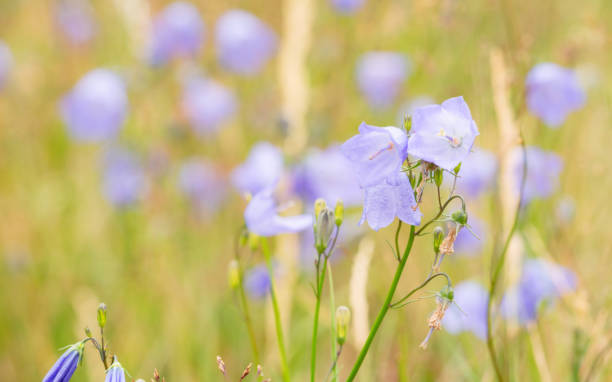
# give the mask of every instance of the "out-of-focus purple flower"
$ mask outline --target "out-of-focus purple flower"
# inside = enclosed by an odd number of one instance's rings
[[[258,299],[264,298],[270,291],[271,283],[270,275],[266,266],[262,264],[260,264],[248,270],[245,276],[245,288],[251,297]]]
[[[136,202],[143,197],[147,190],[148,186],[146,178],[142,168],[136,157],[130,152],[126,150],[118,148],[113,148],[106,155],[104,173],[104,189],[107,199],[113,204],[119,207],[125,207]]]
[[[366,0],[331,0],[332,5],[333,5],[337,12],[345,14],[350,14],[354,13],[360,9],[364,4]]]
[[[582,107],[584,104],[586,96],[578,81],[576,74],[573,70],[565,68],[553,63],[542,63],[533,67],[526,77],[527,105],[530,111],[541,119],[551,127],[557,127],[564,122],[568,114]]]
[[[300,232],[308,228],[312,228],[312,216],[307,214],[285,217],[278,214],[278,209],[270,188],[261,191],[253,196],[246,208],[244,214],[246,225],[249,231],[261,236],[273,236],[284,233]]]
[[[568,224],[574,219],[576,211],[576,206],[575,202],[573,198],[569,196],[565,196],[559,200],[556,207],[556,216],[560,223],[564,224]]]
[[[256,16],[244,10],[234,9],[224,13],[217,22],[215,30],[215,36],[217,55],[220,64],[226,69],[232,72],[243,75],[252,75],[260,72],[267,62],[276,51],[277,38],[273,30]]]
[[[197,8],[190,3],[182,1],[176,1],[165,7],[157,16],[153,24],[153,28],[149,53],[149,58],[152,65],[163,65],[172,59],[194,57],[199,53],[203,44],[205,37],[205,25]]]
[[[471,215],[469,217],[469,221],[470,231],[466,228],[460,229],[455,241],[454,246],[455,253],[459,255],[463,255],[471,257],[480,254],[482,251],[487,232],[485,224]]]
[[[456,183],[456,188],[458,193],[471,198],[475,198],[493,187],[495,183],[498,166],[498,162],[496,156],[491,152],[481,149],[476,149],[465,158],[462,162],[461,168]],[[452,181],[452,176],[446,177]]]
[[[88,0],[60,0],[56,5],[54,10],[55,22],[64,37],[71,43],[75,45],[80,45],[88,43],[95,35],[97,31],[97,25],[94,16],[93,10]]]
[[[98,69],[88,72],[61,101],[61,113],[71,135],[75,139],[79,141],[97,142],[110,139],[116,136],[126,117],[128,108],[128,99],[124,84],[120,77],[112,71],[104,69]]]
[[[182,108],[192,127],[200,134],[205,134],[215,132],[225,123],[230,119],[235,112],[237,107],[237,101],[235,95],[231,90],[214,80],[201,78],[193,78],[184,86],[182,102]]]
[[[457,334],[464,331],[469,331],[482,340],[486,339],[487,323],[487,315],[488,293],[478,282],[472,281],[463,281],[455,286],[454,291],[454,300],[455,304],[452,304],[447,311],[442,321],[443,327],[449,332],[453,334]]]
[[[563,167],[562,159],[556,154],[552,152],[543,150],[535,146],[530,146],[526,148],[527,168],[527,176],[525,180],[525,185],[523,197],[523,203],[526,203],[536,198],[545,198],[550,196],[557,188],[559,175]],[[522,148],[516,148],[511,154],[511,160],[513,165],[515,189],[519,192],[523,174],[523,153]]]
[[[352,164],[356,170],[359,183],[362,188],[370,187],[382,183],[386,180],[389,184],[397,184],[397,178],[403,162],[406,158],[407,136],[403,130],[395,127],[380,127],[367,125],[364,121],[359,127],[359,134],[352,137],[341,146],[342,152],[345,156]]]
[[[7,81],[13,66],[13,57],[11,52],[8,46],[0,39],[0,90],[3,88]]]
[[[115,356],[114,362],[111,365],[106,371],[106,373],[105,382],[124,382],[126,381],[125,377],[125,373],[123,368],[119,362],[117,360]]]
[[[522,324],[526,324],[535,321],[537,317],[538,310],[544,303],[553,304],[557,298],[576,289],[577,282],[576,276],[571,270],[549,261],[541,259],[530,259],[524,262],[521,277],[518,284],[508,290],[503,297],[501,305],[501,311],[503,316],[510,319],[515,319]]]
[[[444,169],[451,171],[468,156],[475,139],[479,134],[476,124],[472,118],[470,110],[462,96],[448,99],[440,105],[429,105],[416,109],[412,116],[412,125],[408,142],[408,153],[416,157],[435,164]]]
[[[422,215],[416,203],[413,190],[407,177],[402,172],[397,177],[397,185],[392,185],[384,182],[377,185],[366,188],[363,211],[360,224],[367,220],[369,226],[376,231],[381,228],[385,227],[392,223],[396,216],[405,223],[412,225],[419,225]]]
[[[277,147],[267,142],[261,142],[253,146],[245,162],[234,169],[231,176],[233,184],[242,192],[247,192],[254,194],[262,190],[272,186],[280,179],[283,171],[283,156],[281,150]]]
[[[190,198],[194,205],[205,211],[210,213],[215,211],[226,197],[226,186],[221,174],[212,163],[202,159],[193,158],[183,163],[180,168],[179,175],[179,185],[181,190]]]
[[[56,362],[43,379],[42,382],[68,382],[74,373],[83,355],[84,345],[84,340],[70,346]]]
[[[397,126],[403,126],[404,120],[407,116],[411,116],[414,112],[418,108],[436,103],[434,99],[426,95],[422,95],[413,98],[403,103],[398,110],[397,119]]]
[[[354,206],[360,204],[363,196],[355,175],[351,167],[351,164],[342,153],[339,145],[333,145],[324,150],[314,150],[309,153],[301,164],[295,169],[293,179],[293,185],[295,192],[309,202],[313,202],[318,198],[323,198],[331,206],[335,205],[337,200],[341,199],[345,206]]]
[[[408,74],[409,64],[407,57],[402,54],[393,52],[368,52],[361,56],[357,64],[356,75],[358,85],[360,90],[371,106],[381,108],[390,106],[395,100],[400,91],[402,85]]]

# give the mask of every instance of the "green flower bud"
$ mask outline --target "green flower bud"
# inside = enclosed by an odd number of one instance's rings
[[[436,168],[434,171],[434,180],[437,187],[439,187],[442,185],[443,177],[443,170],[439,168]]]
[[[101,302],[97,310],[97,320],[100,328],[104,328],[106,323],[107,317],[107,308],[105,304]]]
[[[445,236],[443,227],[437,226],[433,231],[433,245],[434,253],[438,254],[440,250],[440,246],[443,241]]]
[[[348,331],[348,327],[350,323],[351,317],[351,313],[348,307],[344,306],[339,306],[336,311],[336,319],[337,329],[336,331],[338,344],[343,345],[346,340],[346,338]]]
[[[335,223],[338,228],[342,225],[344,212],[344,207],[342,199],[338,199],[336,203],[335,210],[334,209]]]
[[[315,236],[315,247],[319,253],[323,253],[327,247],[330,238],[334,228],[335,223],[334,212],[325,207],[320,213],[316,219]]]
[[[327,206],[325,200],[321,198],[320,198],[316,200],[314,204],[314,211],[315,219],[318,219],[319,216],[323,210],[327,208]]]
[[[446,285],[440,292],[440,297],[452,302],[454,298],[454,289],[450,286]]]
[[[462,226],[466,225],[468,220],[468,217],[466,211],[462,209],[462,210],[455,211],[451,216],[451,219],[455,222]]]
[[[239,265],[237,260],[233,260],[229,263],[228,272],[228,281],[230,288],[235,289],[240,285],[240,274]]]
[[[259,246],[260,240],[260,236],[251,232],[249,232],[248,241],[249,248],[253,251],[255,251]]]

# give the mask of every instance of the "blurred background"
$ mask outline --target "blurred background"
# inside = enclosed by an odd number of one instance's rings
[[[0,0],[0,374],[5,381],[41,380],[60,353],[59,348],[83,338],[83,327],[96,328],[96,308],[102,300],[108,307],[107,339],[132,377],[148,379],[156,367],[169,381],[222,380],[214,358],[221,354],[230,373],[237,376],[253,358],[238,298],[228,283],[227,272],[243,222],[244,194],[256,192],[280,179],[281,198],[294,212],[309,211],[316,196],[345,199],[347,218],[333,264],[337,302],[352,308],[354,324],[339,365],[341,379],[345,378],[386,292],[395,259],[385,240],[392,241],[395,225],[377,232],[356,224],[361,212],[361,193],[347,177],[336,146],[356,133],[361,120],[377,126],[399,125],[412,108],[463,94],[481,133],[475,145],[493,156],[474,165],[497,161],[509,144],[502,139],[492,77],[500,54],[504,59],[511,106],[527,143],[558,154],[563,164],[553,188],[531,200],[522,213],[515,249],[497,299],[519,279],[522,259],[541,257],[574,273],[576,285],[543,308],[528,325],[499,322],[498,352],[506,359],[512,380],[610,380],[611,288],[608,275],[612,246],[609,235],[612,123],[611,40],[612,2],[605,0],[574,1],[480,0],[194,0],[174,3],[158,0]],[[390,312],[359,376],[364,381],[451,381],[494,380],[483,338],[469,330],[436,332],[427,350],[418,349],[436,301],[427,299]],[[307,380],[314,299],[312,235],[283,235],[274,241],[276,272],[292,373],[296,381]],[[456,284],[467,279],[488,286],[491,255],[501,231],[503,195],[494,165],[486,187],[468,200],[468,212],[482,239],[468,244],[442,266]],[[548,123],[524,107],[525,79],[531,67],[547,61],[573,70],[586,101],[559,123]],[[242,253],[248,297],[266,376],[280,380],[276,342],[261,255]],[[432,261],[430,238],[417,241],[399,289],[410,289],[427,275]],[[318,380],[323,380],[330,363],[329,306],[326,293],[322,304]],[[74,381],[101,381],[105,374],[94,350],[87,348],[84,365],[74,375]],[[427,189],[421,209],[427,217],[434,213],[435,198]]]

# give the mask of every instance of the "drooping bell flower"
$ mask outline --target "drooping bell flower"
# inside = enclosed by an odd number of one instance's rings
[[[257,193],[262,190],[274,186],[281,176],[283,171],[283,156],[281,150],[272,144],[267,142],[258,142],[251,150],[246,160],[240,165],[234,169],[231,176],[234,186],[243,193],[247,192],[253,194]]]
[[[293,170],[293,187],[295,192],[310,204],[314,202],[317,198],[321,198],[325,200],[333,207],[337,200],[341,199],[345,206],[354,206],[360,204],[362,200],[363,192],[360,188],[355,174],[350,163],[341,151],[340,146],[333,145],[324,150],[313,150],[307,154],[304,160]]]
[[[576,74],[572,69],[565,68],[553,63],[542,63],[533,67],[528,74],[526,80],[526,93],[528,109],[534,114],[544,121],[544,123],[553,128],[559,127],[565,120],[568,114],[581,108],[584,104],[586,96],[578,81]]]
[[[419,225],[421,220],[422,214],[418,208],[414,195],[414,193],[407,176],[400,172],[397,177],[397,183],[393,185],[385,182],[366,188],[362,216],[360,224],[367,220],[369,226],[376,231],[389,225],[398,217],[402,222],[412,225]]]
[[[244,215],[246,225],[249,231],[261,236],[267,237],[285,233],[293,233],[312,228],[312,216],[308,214],[284,217],[279,215],[279,211],[272,193],[272,187],[261,191],[254,195],[245,210]]]
[[[564,267],[549,261],[542,259],[528,259],[523,265],[521,277],[517,285],[510,288],[505,294],[501,303],[501,312],[504,317],[517,320],[519,323],[524,325],[533,322],[537,319],[538,313],[541,307],[545,305],[553,305],[559,297],[576,289],[577,282],[575,273]]]
[[[0,39],[0,91],[4,87],[7,81],[13,66],[13,57],[11,52],[8,46]]]
[[[464,281],[454,286],[454,302],[447,311],[445,316],[442,321],[443,326],[450,334],[458,334],[464,331],[468,331],[472,333],[482,340],[486,340],[488,293],[484,287],[477,282],[473,281]]]
[[[408,153],[420,159],[433,163],[442,168],[451,171],[468,156],[476,137],[479,133],[468,106],[462,97],[454,97],[445,101],[440,105],[430,105],[418,108],[413,112],[410,136],[408,143]]]
[[[192,202],[195,207],[204,212],[211,213],[217,210],[226,196],[226,186],[221,174],[213,164],[203,159],[193,158],[186,161],[180,166],[179,175],[179,186],[182,192],[186,194]]]
[[[81,341],[68,347],[68,348],[56,362],[43,379],[42,382],[68,382],[73,375],[83,355],[85,341]]]
[[[236,110],[237,106],[237,101],[233,92],[223,85],[213,80],[198,77],[190,79],[184,86],[182,101],[182,108],[190,124],[196,131],[202,135],[216,132],[232,117]]]
[[[149,52],[149,59],[152,65],[163,65],[174,59],[195,57],[200,52],[205,39],[205,24],[198,10],[193,4],[183,1],[176,1],[165,7],[157,16],[153,23],[153,27]]]
[[[364,121],[359,127],[359,134],[352,137],[341,146],[342,152],[351,163],[356,172],[359,184],[363,188],[374,186],[386,182],[392,184],[397,184],[397,178],[403,162],[406,158],[407,138],[406,133],[401,129],[394,127],[380,127],[367,125]]]
[[[86,74],[62,100],[60,106],[63,119],[67,126],[70,134],[76,141],[97,142],[112,139],[117,135],[125,120],[128,108],[128,99],[124,83],[118,75],[108,69],[96,69]]]
[[[357,64],[356,73],[356,78],[359,89],[370,105],[377,108],[382,108],[389,107],[395,101],[408,74],[409,64],[407,57],[400,53],[379,51],[377,52],[369,52],[361,56]]]
[[[116,357],[115,357],[113,362],[110,367],[106,371],[105,382],[124,382],[126,381],[124,369],[118,361]]]
[[[276,51],[277,38],[272,29],[256,16],[244,10],[234,9],[224,13],[217,22],[215,29],[215,37],[217,57],[220,65],[229,71],[242,75],[252,75],[260,72],[268,61]]]
[[[490,189],[495,185],[498,164],[496,156],[491,152],[478,148],[469,154],[462,162],[458,178],[456,180],[456,189],[458,194],[471,198],[475,198]],[[452,181],[452,175],[445,178]]]
[[[137,158],[130,152],[124,149],[118,148],[113,148],[106,153],[104,172],[104,189],[106,198],[113,204],[118,207],[126,207],[139,201],[148,190],[148,183],[142,167]]]
[[[344,14],[351,14],[357,12],[364,4],[366,0],[331,0],[331,3],[337,12]]]
[[[526,147],[527,173],[522,201],[525,203],[537,198],[547,198],[558,188],[559,176],[563,166],[563,162],[560,156],[552,152],[543,150],[535,146]],[[523,149],[517,147],[511,154],[510,160],[513,166],[514,180],[514,186],[518,194],[523,176]]]
[[[264,264],[260,264],[248,270],[245,275],[245,288],[248,293],[252,298],[259,299],[263,298],[269,293],[271,285],[271,281],[269,273],[267,268]]]
[[[88,0],[62,0],[56,3],[54,11],[55,21],[58,28],[64,38],[74,45],[82,45],[88,43],[95,35],[97,31],[97,25],[94,16],[93,10]]]

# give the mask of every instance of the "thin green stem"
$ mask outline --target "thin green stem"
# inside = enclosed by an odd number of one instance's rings
[[[505,261],[506,254],[515,231],[516,231],[518,224],[527,174],[527,158],[525,145],[522,134],[519,129],[519,134],[520,144],[522,149],[523,163],[522,169],[523,173],[521,180],[518,201],[512,224],[500,253],[498,256],[499,260],[495,266],[492,275],[489,288],[489,298],[487,306],[487,346],[495,372],[497,378],[499,382],[504,382],[504,377],[496,353],[492,333],[492,304],[496,290]]]
[[[398,261],[400,261],[401,260],[399,252],[399,236],[402,226],[402,222],[403,221],[399,220],[397,229],[395,235],[395,255]]]
[[[332,272],[331,264],[327,264],[328,268],[329,288],[330,299],[331,321],[331,354],[336,356],[336,333],[335,300],[333,279]],[[331,369],[332,377],[332,382],[337,381],[338,376],[336,364],[336,359],[332,366],[332,371]]]
[[[280,313],[274,285],[273,276],[274,271],[267,239],[262,237],[261,240],[261,247],[268,269],[270,276],[270,293],[273,309],[277,339],[280,356],[281,366],[281,370],[283,378],[286,382],[290,382],[290,376],[286,353]]]
[[[463,210],[464,208],[465,210],[465,202],[461,196],[459,195],[451,195],[447,200],[442,206],[436,215],[430,220],[422,226],[421,226],[419,230],[416,231],[415,235],[419,235],[426,228],[440,217],[444,211],[453,200],[457,199],[461,200]]]
[[[366,341],[361,350],[346,382],[350,382],[354,380],[368,352],[374,338],[383,320],[389,309],[395,292],[413,245],[415,236],[415,227],[411,226],[409,238],[400,262],[397,268],[392,282],[382,307],[381,308]]]
[[[250,314],[250,311],[244,288],[243,281],[243,276],[241,268],[239,271],[239,284],[238,286],[241,303],[242,304],[245,323],[246,324],[252,349],[255,363],[260,365],[259,355],[256,338]]]
[[[313,329],[311,345],[311,352],[310,377],[311,382],[315,382],[316,360],[316,351],[318,331],[319,317],[321,297],[327,266],[328,257],[323,254],[323,265],[320,276],[318,274],[318,281],[316,293],[316,301],[314,317],[313,322]],[[316,271],[319,273],[319,270]]]
[[[449,277],[446,273],[441,272],[439,273],[433,274],[433,275],[429,277],[421,284],[412,290],[406,295],[396,302],[391,304],[390,306],[392,307],[396,307],[405,301],[409,298],[415,293],[426,286],[429,282],[438,277],[442,276],[446,278],[448,286],[452,286],[452,283]]]

